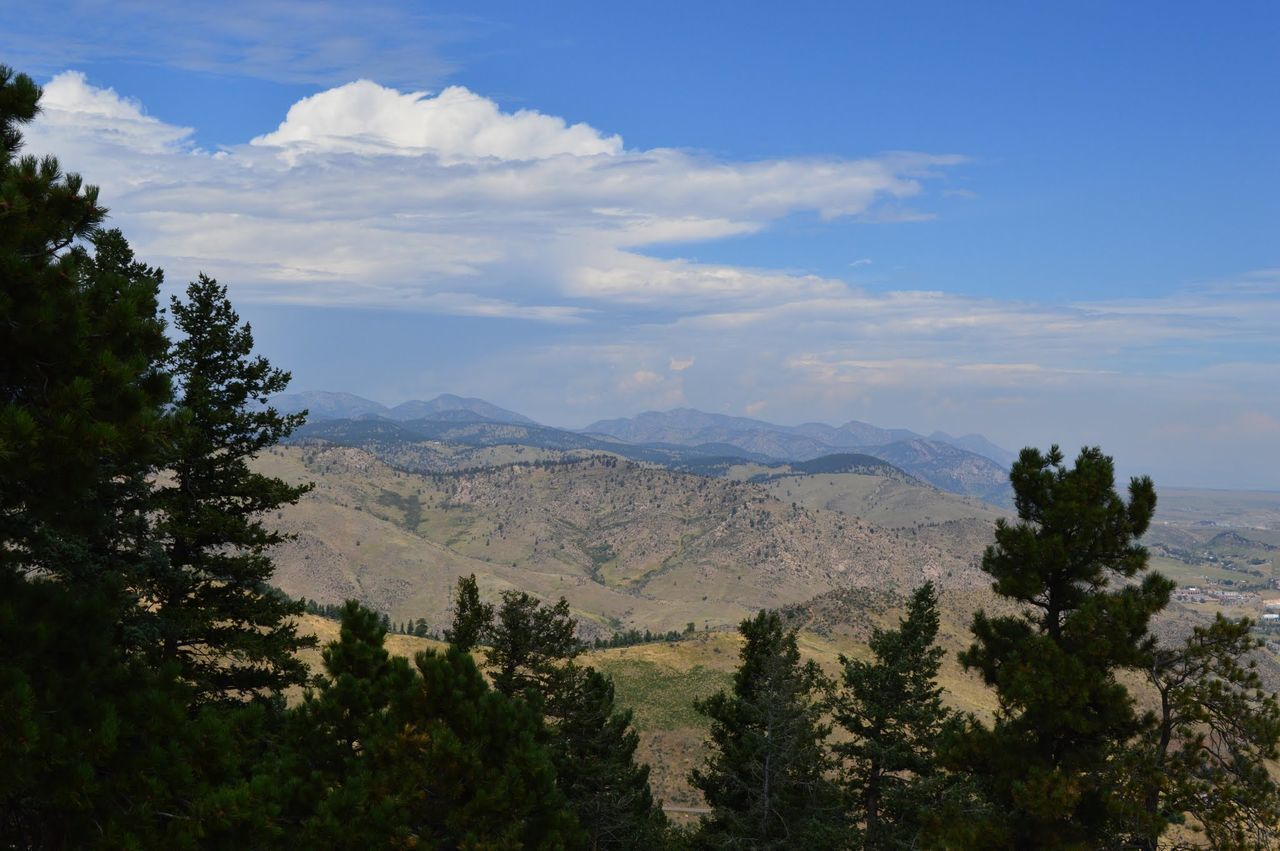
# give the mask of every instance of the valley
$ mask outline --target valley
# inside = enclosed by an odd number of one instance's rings
[[[955,658],[971,639],[967,628],[974,609],[1001,610],[977,564],[999,518],[1012,519],[1009,509],[935,487],[876,457],[846,454],[783,464],[726,458],[706,475],[587,449],[561,450],[515,442],[480,446],[434,441],[386,440],[359,447],[310,439],[301,445],[276,447],[257,459],[261,471],[295,482],[315,481],[315,490],[276,518],[281,529],[297,537],[276,552],[277,582],[285,592],[327,604],[356,598],[400,622],[422,618],[437,632],[448,622],[450,598],[458,577],[474,573],[486,599],[512,589],[569,601],[582,638],[588,641],[631,629],[682,632],[681,639],[586,651],[583,661],[610,675],[641,736],[640,757],[651,765],[653,791],[671,807],[697,808],[702,802],[687,783],[687,772],[703,758],[706,725],[691,703],[728,685],[741,645],[735,624],[758,608],[779,608],[800,631],[801,652],[834,676],[840,654],[863,659],[872,628],[892,626],[907,591],[928,578],[941,586],[939,643],[947,651],[940,677],[948,705],[986,718],[994,709],[994,698]],[[1268,528],[1226,528],[1234,513],[1203,492],[1172,492],[1147,538],[1154,567],[1178,581],[1183,590],[1157,623],[1157,633],[1172,641],[1218,609],[1259,618],[1277,573],[1270,542],[1279,528],[1264,496],[1249,498],[1249,521]],[[439,642],[392,634],[391,652],[408,655]],[[336,623],[309,615],[304,627],[324,639],[335,636]],[[1280,687],[1275,647],[1262,659],[1265,682]]]

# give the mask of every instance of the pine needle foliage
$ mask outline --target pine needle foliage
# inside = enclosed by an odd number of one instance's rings
[[[948,844],[973,848],[1113,848],[1125,831],[1128,778],[1122,769],[1124,748],[1144,729],[1144,721],[1117,673],[1142,670],[1151,659],[1150,618],[1166,604],[1173,584],[1158,574],[1146,574],[1148,552],[1138,541],[1149,525],[1157,500],[1149,478],[1132,479],[1127,502],[1115,491],[1113,460],[1094,447],[1082,450],[1071,468],[1055,445],[1047,454],[1025,448],[1011,471],[1018,522],[997,522],[995,541],[983,556],[982,567],[994,580],[993,590],[1022,608],[1024,613],[994,617],[978,611],[971,626],[975,641],[960,657],[964,667],[977,672],[996,692],[1000,706],[991,727],[971,719],[945,746],[944,763],[971,776],[989,805],[968,817],[950,817],[943,828]]]
[[[469,651],[482,644],[487,640],[491,629],[494,613],[494,606],[481,601],[475,575],[471,574],[466,577],[459,577],[455,594],[451,626],[444,633],[445,641],[463,651]]]
[[[1270,770],[1280,756],[1280,703],[1275,695],[1264,690],[1253,655],[1262,644],[1252,633],[1251,619],[1230,619],[1218,614],[1209,626],[1196,626],[1180,646],[1158,648],[1145,675],[1160,699],[1152,728],[1135,747],[1137,765],[1145,771],[1146,783],[1135,782],[1134,789],[1141,797],[1141,822],[1147,830],[1138,832],[1132,846],[1143,849],[1174,848],[1181,846],[1160,843],[1160,832],[1168,822],[1187,824],[1198,837],[1186,846],[1236,851],[1280,846],[1280,788]]]
[[[228,299],[226,288],[202,274],[187,288],[185,300],[173,298],[171,308],[181,338],[174,346],[168,363],[178,383],[175,437],[169,483],[158,491],[157,502],[161,512],[160,533],[166,542],[168,565],[151,577],[145,593],[154,601],[158,641],[152,649],[162,662],[176,661],[200,700],[235,700],[278,693],[305,680],[306,670],[295,653],[315,641],[297,634],[295,618],[304,611],[301,603],[271,591],[268,584],[275,569],[269,551],[285,537],[262,522],[265,514],[296,502],[312,486],[292,484],[254,471],[249,462],[262,450],[279,442],[305,421],[305,412],[281,416],[267,401],[287,387],[291,376],[255,354],[251,327],[241,322]]]
[[[841,688],[834,701],[833,719],[849,736],[832,748],[842,761],[844,787],[854,823],[861,832],[860,847],[867,849],[902,849],[918,847],[927,811],[938,802],[947,782],[936,763],[937,743],[952,715],[944,705],[937,677],[944,651],[935,645],[939,624],[936,588],[928,582],[914,591],[896,629],[874,631],[870,641],[871,661],[840,658],[842,668]]]
[[[722,691],[694,705],[710,722],[710,756],[690,776],[691,784],[702,792],[712,811],[701,823],[695,842],[701,847],[770,849],[836,847],[845,840],[837,790],[830,776],[831,762],[826,740],[831,728],[823,721],[823,694],[828,684],[813,661],[802,665],[794,631],[785,629],[777,612],[763,611],[739,625],[745,641],[731,692]]]

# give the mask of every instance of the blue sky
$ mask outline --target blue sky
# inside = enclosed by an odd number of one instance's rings
[[[1099,443],[1128,471],[1149,472],[1168,484],[1280,489],[1280,199],[1280,8],[1270,3],[472,4],[269,2],[188,5],[117,2],[14,4],[1,0],[0,59],[46,83],[46,112],[29,133],[31,151],[51,151],[95,182],[136,249],[178,283],[202,269],[226,282],[269,356],[294,372],[298,389],[342,389],[389,402],[447,391],[483,396],[557,425],[682,405],[788,422],[861,420],[919,430],[980,431],[1006,446]]]

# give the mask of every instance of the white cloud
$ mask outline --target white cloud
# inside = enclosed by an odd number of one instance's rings
[[[691,263],[683,260],[661,260],[621,251],[603,251],[572,271],[566,287],[569,294],[583,297],[637,303],[674,303],[776,300],[841,294],[847,289],[843,283],[814,276],[800,276],[754,270],[728,266]]]
[[[1196,455],[1192,434],[1212,442],[1220,458],[1238,458],[1239,482],[1280,473],[1255,463],[1274,439],[1280,276],[1273,270],[1153,297],[1070,304],[973,297],[937,289],[873,292],[834,278],[672,257],[671,245],[756,233],[795,213],[866,218],[925,195],[933,172],[958,162],[951,156],[896,155],[860,160],[773,160],[741,163],[675,149],[627,150],[614,135],[531,111],[504,113],[492,102],[460,88],[429,97],[362,83],[340,86],[298,103],[272,135],[211,154],[193,147],[191,130],[160,122],[135,102],[69,71],[49,82],[44,113],[30,126],[28,151],[57,153],[65,166],[102,185],[102,198],[142,258],[165,267],[173,283],[205,270],[229,284],[238,300],[519,319],[560,325],[555,345],[505,340],[488,369],[457,364],[479,382],[467,392],[491,393],[552,422],[688,403],[728,412],[764,403],[776,419],[862,419],[923,430],[982,431],[1007,444],[1087,441],[1146,460]],[[1186,423],[1184,443],[1159,438],[1144,422]],[[1231,424],[1237,443],[1215,430],[1214,422]],[[1186,474],[1212,480],[1208,463]],[[661,243],[665,258],[642,253]]]
[[[538,159],[560,155],[583,156],[618,154],[622,149],[622,139],[616,135],[605,137],[585,123],[569,125],[562,119],[530,110],[503,114],[495,103],[460,86],[450,86],[433,97],[421,92],[402,93],[364,79],[306,97],[293,105],[277,131],[252,139],[252,144],[325,152],[416,155],[432,154],[447,162],[490,157],[505,160]]]
[[[828,216],[853,215],[918,194],[933,170],[957,161],[956,157],[897,154],[866,160],[780,160],[732,163],[673,149],[626,151],[618,137],[530,110],[504,114],[495,103],[457,86],[430,97],[359,80],[296,102],[276,132],[213,154],[189,147],[190,132],[145,115],[139,106],[70,72],[54,78],[50,110],[30,128],[31,148],[59,153],[67,166],[92,176],[138,251],[183,278],[199,270],[229,269],[255,299],[297,303],[436,308],[441,293],[465,292],[514,304],[569,304],[583,311],[597,304],[620,303],[698,312],[713,303],[779,303],[799,298],[842,297],[844,283],[814,277],[644,256],[643,247],[753,233],[782,216],[805,210]]]
[[[642,388],[651,387],[663,383],[663,376],[651,370],[637,370],[629,375],[624,382],[624,387],[635,388]]]
[[[146,114],[136,100],[122,97],[110,88],[100,88],[90,85],[82,71],[67,71],[54,76],[43,88],[40,119],[42,125],[80,136],[92,135],[102,144],[125,147],[142,154],[166,154],[184,151],[192,134],[192,128],[172,126]]]

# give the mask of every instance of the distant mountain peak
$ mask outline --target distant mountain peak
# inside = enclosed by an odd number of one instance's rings
[[[346,392],[312,391],[306,392],[279,394],[271,399],[273,406],[286,414],[308,409],[312,421],[377,417],[401,421],[425,419],[447,415],[446,420],[458,421],[458,412],[470,413],[480,420],[524,425],[538,425],[534,420],[481,399],[448,393],[439,395],[429,401],[411,400],[392,407]]]
[[[394,419],[403,420],[431,419],[433,415],[449,412],[467,411],[489,421],[527,425],[538,425],[535,421],[520,414],[475,397],[463,397],[446,392],[428,401],[411,400],[396,406],[389,411],[389,416]]]
[[[667,411],[647,411],[633,417],[598,421],[582,430],[588,434],[605,436],[635,444],[662,444],[684,446],[729,445],[764,456],[796,463],[844,453],[860,453],[880,459],[940,488],[1002,500],[1007,489],[1007,471],[1013,455],[977,435],[956,439],[939,432],[930,438],[906,429],[886,429],[853,419],[838,427],[822,423],[807,423],[797,426],[784,426],[745,417],[707,413],[690,408],[678,408]]]

